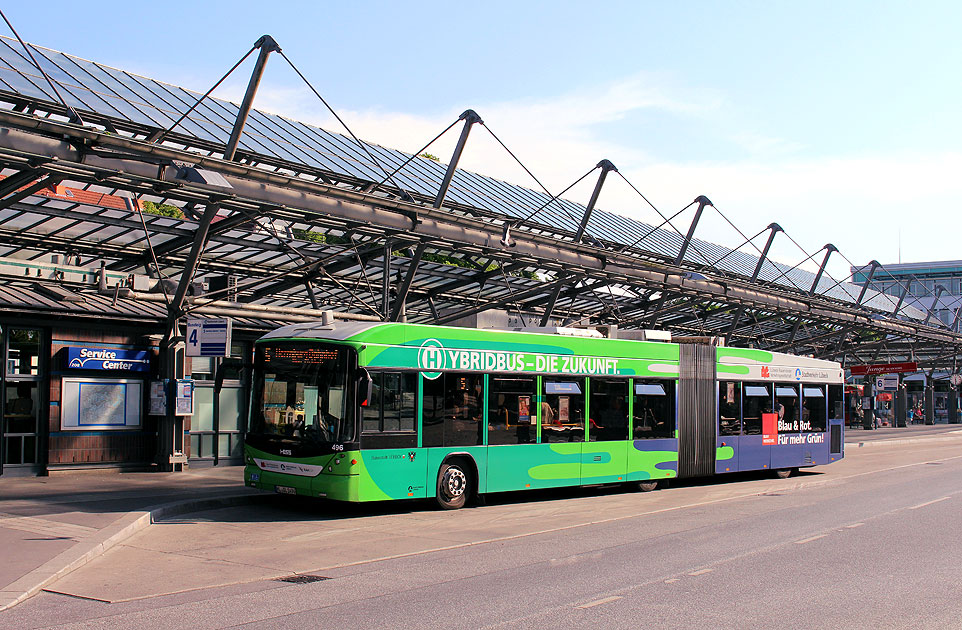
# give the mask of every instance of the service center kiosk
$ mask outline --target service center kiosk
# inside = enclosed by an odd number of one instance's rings
[[[144,377],[150,370],[150,355],[147,350],[77,347],[65,347],[66,372],[62,380],[61,415],[61,431],[90,431],[136,429],[141,429],[144,394]]]

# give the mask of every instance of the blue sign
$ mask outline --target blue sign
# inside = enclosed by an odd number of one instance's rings
[[[113,349],[76,347],[66,347],[66,354],[67,368],[103,371],[123,371],[146,372],[150,370],[150,360],[148,351],[140,350]]]

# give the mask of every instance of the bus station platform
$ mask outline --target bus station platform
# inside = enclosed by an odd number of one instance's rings
[[[159,520],[193,512],[270,501],[272,495],[243,487],[243,467],[234,466],[175,473],[128,473],[86,472],[64,473],[48,477],[0,479],[0,545],[5,560],[0,564],[0,611],[11,607],[49,586],[59,579]],[[962,425],[914,425],[903,428],[887,427],[875,430],[845,429],[846,450],[921,441],[962,438]]]
[[[252,502],[270,496],[244,487],[242,465],[176,473],[91,471],[62,473],[46,477],[0,479],[0,547],[3,551],[3,560],[0,564],[0,611],[15,605],[159,519],[185,513]]]

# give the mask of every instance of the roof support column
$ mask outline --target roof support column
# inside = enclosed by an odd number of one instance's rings
[[[443,180],[433,205],[433,208],[440,208],[443,203],[455,171],[466,143],[471,127],[476,123],[483,123],[482,119],[473,110],[469,109],[462,113],[459,120],[464,120],[465,123],[449,164]]]
[[[617,168],[608,159],[603,159],[597,164],[597,168],[601,168],[601,172],[595,186],[575,237],[575,242],[581,242],[591,215],[599,197],[608,173],[613,170],[617,172]]]
[[[319,303],[317,299],[316,294],[312,282],[309,280],[304,283],[313,309],[318,310],[319,308]]]
[[[224,160],[233,161],[240,138],[250,112],[256,92],[260,82],[270,53],[281,50],[275,40],[269,35],[263,35],[255,44],[260,50],[252,75],[224,153]]]
[[[399,317],[405,308],[405,302],[421,259],[426,248],[427,244],[421,241],[418,245],[410,261],[407,274],[398,292],[395,304],[391,311],[389,321],[399,321]]]
[[[875,273],[880,264],[878,261],[873,259],[869,262],[870,268],[865,282],[863,285],[856,303],[856,307],[860,305],[871,283]]]
[[[810,297],[815,295],[818,283],[823,275],[829,259],[832,253],[839,250],[832,244],[830,243],[822,247],[827,251],[810,289],[809,293]]]
[[[754,283],[757,279],[773,243],[776,233],[784,231],[778,223],[771,223],[768,227],[771,231],[761,254],[755,269],[750,279]],[[728,338],[731,338],[738,326],[739,321],[745,310],[743,306],[739,306],[734,315],[732,323],[728,331]]]
[[[927,325],[932,315],[941,296],[945,289],[944,285],[939,285],[936,289],[933,301],[929,308],[928,307],[927,314],[922,325]]]
[[[907,294],[910,286],[910,281],[906,281],[905,285],[902,287],[902,291],[899,298],[897,303],[892,313],[892,317],[895,318],[902,305]]]
[[[812,285],[809,291],[809,296],[814,296],[819,282],[824,272],[831,254],[838,250],[833,244],[828,243],[823,248],[826,252],[820,267],[815,277]],[[796,320],[786,345],[790,347],[794,340],[801,325],[802,321],[800,315]]]
[[[182,362],[187,360],[182,355],[185,351],[182,346],[178,348],[183,339],[180,332],[180,321],[185,313],[184,306],[189,285],[196,271],[203,251],[206,246],[209,228],[219,209],[219,205],[211,202],[206,208],[195,232],[192,248],[185,265],[173,299],[168,305],[166,330],[160,349],[167,390],[166,414],[163,422],[159,423],[158,440],[158,464],[161,470],[167,472],[181,470],[187,458],[183,440],[184,417],[176,415],[174,406],[174,392],[177,379],[183,377],[185,372]]]
[[[392,241],[388,239],[384,242],[382,272],[382,304],[381,313],[386,322],[390,311],[390,293],[391,271]]]
[[[702,195],[694,200],[699,204],[687,234],[680,250],[674,261],[674,265],[679,265],[683,260],[689,246],[691,242],[696,228],[705,207],[713,204],[706,196]]]
[[[560,282],[554,289],[551,294],[540,323],[540,327],[546,327],[550,320],[551,315],[555,306],[563,286]],[[559,280],[564,280],[568,275],[564,274],[559,277]]]
[[[699,204],[697,208],[688,232],[684,239],[682,246],[673,262],[675,266],[680,265],[683,260],[689,246],[698,223],[705,207],[712,204],[710,200],[705,196],[701,195],[694,200]],[[671,294],[664,290],[652,309],[648,325],[654,326],[663,305],[668,299]]]

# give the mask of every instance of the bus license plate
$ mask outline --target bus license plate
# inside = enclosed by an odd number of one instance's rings
[[[293,495],[297,493],[295,488],[291,487],[283,486],[275,486],[275,490],[277,493]]]

